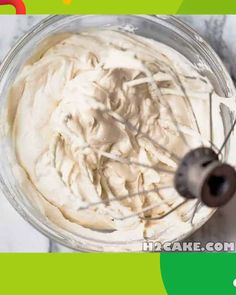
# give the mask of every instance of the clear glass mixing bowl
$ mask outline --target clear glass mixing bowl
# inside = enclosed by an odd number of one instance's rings
[[[90,28],[101,28],[109,26],[113,26],[125,28],[129,28],[133,27],[135,34],[154,39],[167,45],[175,49],[187,58],[199,71],[209,78],[217,93],[224,97],[229,97],[235,95],[235,91],[233,83],[223,64],[216,54],[202,38],[194,31],[182,22],[171,16],[124,15],[77,15],[75,16],[51,16],[42,21],[24,36],[10,52],[2,64],[0,70],[0,81],[1,129],[0,152],[1,156],[0,163],[0,186],[3,193],[16,210],[30,223],[37,229],[49,237],[66,246],[81,251],[137,251],[142,250],[142,241],[112,241],[100,240],[89,238],[81,234],[76,234],[63,230],[42,215],[32,200],[32,196],[22,190],[12,168],[12,164],[15,160],[14,153],[12,149],[6,109],[7,103],[8,92],[20,69],[31,56],[43,46],[43,41],[48,37],[54,34],[64,32],[78,32],[87,30]],[[193,229],[182,233],[174,238],[174,240],[182,240],[208,220],[215,210],[212,210],[210,214],[199,220]],[[224,131],[226,135],[229,130],[232,119],[232,115],[229,109],[225,108],[222,112],[222,119],[224,123]],[[227,143],[225,156],[228,160],[230,149],[230,142]]]

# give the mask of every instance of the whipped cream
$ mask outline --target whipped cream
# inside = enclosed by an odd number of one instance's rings
[[[148,220],[162,215],[184,200],[177,194],[173,186],[173,176],[179,161],[190,148],[209,143],[210,136],[209,97],[214,99],[213,112],[217,128],[213,135],[214,144],[218,145],[222,142],[223,130],[219,108],[223,100],[215,94],[210,81],[198,73],[185,57],[166,45],[130,33],[111,30],[96,30],[62,37],[60,41],[54,42],[43,53],[32,59],[25,65],[15,81],[9,98],[11,113],[12,136],[18,165],[26,177],[21,179],[22,185],[26,190],[34,190],[38,196],[31,200],[50,221],[71,232],[106,241],[133,241],[147,237],[153,237],[163,241],[173,239],[190,230],[192,226],[188,221],[196,201],[190,201],[175,212],[161,220]],[[211,209],[202,207],[196,216],[196,222],[211,213]]]

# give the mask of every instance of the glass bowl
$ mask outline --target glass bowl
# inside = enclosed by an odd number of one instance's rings
[[[96,239],[91,236],[86,236],[82,233],[76,234],[61,228],[44,216],[32,200],[34,193],[25,192],[23,188],[19,185],[19,180],[16,176],[16,172],[12,168],[15,161],[15,158],[11,143],[7,113],[7,104],[8,92],[18,73],[21,68],[35,52],[39,52],[44,46],[45,39],[55,34],[65,32],[79,32],[87,30],[91,28],[103,28],[108,26],[132,30],[137,34],[163,43],[171,47],[179,52],[187,58],[195,67],[198,71],[208,77],[212,84],[217,94],[225,98],[235,96],[235,91],[234,86],[232,81],[221,61],[216,54],[204,40],[194,31],[182,22],[174,17],[168,16],[126,15],[77,15],[73,16],[50,16],[42,21],[25,35],[10,52],[2,63],[0,70],[0,97],[1,111],[0,118],[1,126],[0,130],[1,134],[0,147],[1,156],[0,165],[0,186],[3,193],[16,210],[30,223],[41,232],[50,238],[66,246],[79,251],[141,251],[143,240],[123,241],[109,241],[105,239]],[[171,241],[182,240],[188,236],[206,222],[215,211],[214,208],[203,217],[196,222],[194,227],[180,234],[172,236]],[[229,130],[232,119],[232,112],[225,107],[222,111],[222,119],[224,123],[225,136]],[[231,149],[230,141],[228,141],[225,156],[226,161],[229,158]]]

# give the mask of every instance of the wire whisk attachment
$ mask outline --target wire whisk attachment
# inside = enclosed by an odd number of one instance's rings
[[[135,198],[141,194],[158,193],[164,190],[176,190],[183,200],[172,206],[163,200],[163,204],[160,203],[152,204],[141,209],[141,210],[122,217],[118,216],[112,216],[113,220],[119,221],[123,221],[133,217],[139,216],[143,220],[160,220],[166,217],[182,207],[191,199],[196,199],[197,201],[191,209],[192,213],[189,220],[192,224],[194,217],[201,205],[205,205],[209,207],[220,207],[226,204],[234,195],[236,191],[236,171],[232,166],[223,162],[219,158],[219,153],[215,152],[212,148],[206,147],[199,147],[188,152],[180,162],[178,167],[174,175],[174,186],[164,186],[152,190],[144,191],[117,197],[113,199],[108,200],[108,203],[118,202],[130,198]],[[169,208],[161,214],[154,217],[144,213],[146,213],[157,208],[164,204]],[[81,211],[107,203],[104,201],[90,203],[90,204],[84,207],[80,208]]]

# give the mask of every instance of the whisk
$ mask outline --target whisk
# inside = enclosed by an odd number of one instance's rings
[[[174,182],[173,185],[163,186],[150,190],[141,191],[131,194],[115,197],[117,198],[91,203],[78,210],[84,210],[102,205],[106,205],[129,198],[134,198],[141,194],[146,194],[154,192],[159,192],[167,189],[174,188],[180,196],[178,204],[174,205],[169,204],[163,198],[163,202],[169,209],[156,216],[150,216],[143,214],[162,205],[160,203],[144,207],[140,211],[120,217],[113,216],[112,220],[122,221],[137,216],[144,220],[160,220],[166,217],[182,207],[192,199],[196,199],[195,205],[191,208],[192,212],[188,220],[192,223],[195,215],[203,205],[213,208],[217,208],[226,204],[234,195],[236,191],[236,172],[234,167],[224,162],[223,157],[223,151],[231,137],[236,125],[236,118],[234,121],[220,148],[216,147],[213,142],[212,109],[212,99],[210,94],[209,102],[210,108],[210,146],[204,145],[192,149],[184,155],[182,159],[178,157],[175,153],[169,151],[152,138],[139,130],[129,122],[116,113],[108,109],[104,109],[104,105],[99,105],[101,112],[104,112],[133,132],[137,132],[143,136],[168,155],[168,154],[177,161],[178,165],[177,170],[152,167],[142,163],[129,160],[113,154],[97,150],[90,146],[86,146],[103,156],[118,162],[130,165],[136,165],[173,175]],[[179,134],[184,142],[188,145],[187,139],[181,131],[167,102],[165,102],[171,115]]]

